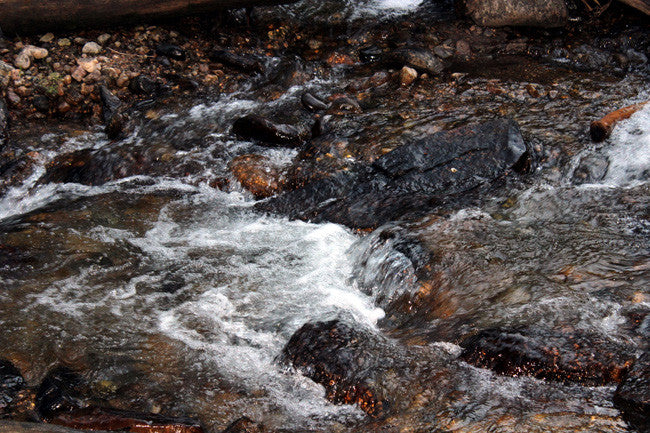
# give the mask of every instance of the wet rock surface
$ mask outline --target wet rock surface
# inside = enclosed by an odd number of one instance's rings
[[[4,145],[7,139],[8,118],[8,110],[3,98],[0,98],[0,151]]]
[[[629,424],[641,432],[650,429],[650,354],[647,352],[640,356],[629,370],[618,387],[614,396],[614,403],[623,413],[624,417]]]
[[[261,116],[251,114],[238,119],[233,123],[233,133],[245,139],[250,139],[257,140],[260,144],[269,146],[276,145],[281,145],[291,147],[295,147],[301,144],[303,140],[301,132],[295,127],[291,125],[279,124]]]
[[[460,344],[464,349],[461,358],[474,365],[484,368],[488,368],[498,373],[513,376],[526,375],[548,380],[556,380],[569,383],[574,382],[590,385],[599,385],[619,383],[634,360],[634,354],[627,348],[610,341],[601,336],[578,333],[555,333],[538,329],[506,330],[491,329],[481,331],[476,335],[466,339]]]
[[[0,359],[0,418],[4,418],[9,408],[15,401],[18,394],[26,385],[25,381],[20,372],[12,363],[4,359]]]
[[[291,217],[317,221],[332,221],[356,228],[373,228],[409,213],[432,207],[442,195],[447,197],[471,190],[508,173],[526,153],[526,147],[515,121],[500,119],[483,124],[435,134],[430,137],[400,147],[379,158],[370,166],[362,166],[351,172],[342,172],[327,178],[319,180],[260,205],[261,209],[274,211]]]

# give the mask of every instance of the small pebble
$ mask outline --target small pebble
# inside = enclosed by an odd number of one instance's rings
[[[100,45],[95,42],[88,42],[83,46],[82,51],[82,53],[92,55],[96,55],[100,53],[102,49]]]
[[[71,43],[70,39],[66,38],[62,38],[57,41],[57,45],[61,46],[62,47],[66,47],[71,45]]]
[[[54,39],[54,34],[52,33],[47,33],[41,37],[39,41],[43,43],[51,43]]]
[[[109,34],[105,33],[99,36],[98,35],[97,41],[99,44],[104,45],[110,40],[112,36]]]
[[[399,76],[400,82],[402,86],[408,86],[412,84],[417,78],[418,74],[416,70],[405,65],[400,71]]]

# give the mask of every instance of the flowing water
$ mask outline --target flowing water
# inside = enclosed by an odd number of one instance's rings
[[[243,414],[272,428],[290,431],[355,431],[369,419],[358,407],[328,403],[322,386],[282,365],[277,359],[290,336],[305,323],[337,318],[451,361],[444,366],[446,386],[457,387],[425,414],[410,409],[401,421],[390,421],[395,429],[465,431],[625,431],[626,427],[611,402],[612,386],[591,387],[498,376],[456,360],[460,339],[481,328],[522,326],[577,329],[596,333],[639,353],[650,330],[648,179],[650,168],[650,105],[621,123],[604,145],[591,145],[585,133],[586,120],[574,121],[600,104],[618,106],[647,99],[650,89],[642,76],[632,74],[620,82],[592,74],[564,76],[552,89],[576,90],[569,99],[501,100],[478,90],[490,79],[468,76],[468,90],[456,89],[457,83],[440,83],[437,99],[402,100],[380,97],[367,102],[363,113],[345,120],[337,126],[360,161],[369,149],[394,148],[406,139],[503,113],[514,115],[528,140],[544,147],[544,159],[535,172],[469,207],[441,210],[419,220],[389,224],[367,235],[335,224],[313,224],[255,212],[253,197],[233,182],[223,191],[210,186],[212,180],[229,176],[226,164],[235,156],[252,152],[266,154],[277,167],[287,167],[297,151],[268,149],[235,138],[228,132],[235,118],[251,112],[295,118],[300,94],[306,89],[326,94],[349,83],[345,70],[311,78],[270,101],[254,86],[230,95],[157,108],[155,116],[141,115],[139,126],[125,141],[109,142],[101,131],[33,133],[24,140],[40,152],[37,166],[29,178],[5,191],[0,201],[0,325],[0,345],[35,384],[49,368],[62,362],[81,370],[98,395],[114,406],[198,416],[210,431],[217,431]],[[59,154],[89,147],[97,149],[148,149],[169,163],[158,170],[97,186],[37,183],[47,162]],[[352,16],[407,13],[422,2],[373,1],[345,9]],[[577,183],[574,174],[585,157],[607,157],[607,172],[602,179]],[[436,302],[406,307],[399,300],[423,291],[433,287]],[[522,83],[504,79],[500,86],[515,93]],[[319,14],[300,5],[288,9],[295,14]],[[641,312],[644,322],[631,330],[630,317]],[[418,366],[427,361],[415,358],[407,361]]]

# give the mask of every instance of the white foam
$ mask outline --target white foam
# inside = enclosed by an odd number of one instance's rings
[[[631,185],[647,182],[650,174],[650,104],[647,104],[643,109],[634,114],[628,119],[621,121],[614,129],[610,140],[613,144],[612,148],[608,151],[609,165],[607,174],[604,183],[611,186]]]

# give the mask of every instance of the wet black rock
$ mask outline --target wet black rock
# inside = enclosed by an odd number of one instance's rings
[[[359,52],[359,56],[360,60],[364,62],[369,63],[380,61],[384,53],[382,49],[376,46],[370,46],[362,48]]]
[[[245,139],[250,139],[259,141],[263,145],[281,145],[289,147],[297,147],[304,141],[301,132],[295,127],[291,125],[281,124],[276,123],[262,116],[251,114],[238,119],[233,123],[233,133]]]
[[[42,113],[46,114],[49,112],[50,108],[50,101],[48,97],[44,95],[35,95],[32,102],[34,107],[38,111]]]
[[[186,53],[184,49],[175,45],[171,44],[161,44],[156,47],[156,53],[160,56],[164,56],[176,60],[182,61],[186,59]]]
[[[311,379],[325,387],[327,399],[338,404],[358,404],[362,410],[373,416],[380,416],[386,411],[387,401],[374,380],[382,361],[376,357],[375,348],[384,344],[378,337],[366,331],[354,328],[338,320],[326,322],[308,323],[295,332],[283,350],[282,361],[290,364]],[[387,358],[386,363],[392,364],[396,361]],[[390,365],[382,365],[381,368],[390,368]]]
[[[301,97],[301,101],[304,107],[311,111],[316,112],[320,111],[327,110],[328,104],[313,94],[309,92],[305,92]]]
[[[593,183],[602,180],[606,175],[609,165],[609,161],[605,156],[599,155],[592,155],[581,158],[581,159],[579,164],[574,171],[573,176],[573,182],[576,184]]]
[[[9,119],[7,106],[1,96],[0,99],[0,151],[4,146],[7,139],[7,135],[8,119]]]
[[[627,373],[618,387],[614,396],[614,404],[623,414],[624,419],[632,426],[640,432],[645,432],[650,431],[650,352],[646,351],[635,362],[633,366]]]
[[[134,94],[141,95],[152,95],[157,92],[158,86],[156,82],[150,78],[144,75],[138,75],[129,82],[129,88]]]
[[[634,360],[634,356],[631,348],[609,340],[603,336],[576,331],[572,332],[559,332],[550,330],[525,328],[512,330],[494,329],[487,329],[465,339],[461,344],[463,351],[461,358],[467,362],[476,366],[490,369],[500,374],[512,376],[531,376],[541,379],[598,386],[620,382],[623,376]]]
[[[251,56],[240,55],[224,50],[215,50],[210,53],[210,60],[217,62],[237,70],[248,73],[264,73],[264,66],[255,58]]]
[[[115,139],[124,135],[125,124],[126,124],[128,118],[126,114],[124,106],[122,102],[117,96],[113,95],[105,85],[101,85],[99,88],[101,103],[102,101],[102,114],[105,127],[105,131],[109,139]]]
[[[506,0],[462,0],[455,3],[460,10],[468,15],[479,25],[492,27],[509,26],[558,27],[564,26],[568,19],[568,10],[564,0],[520,0],[516,1]]]
[[[57,367],[48,373],[42,381],[37,390],[36,397],[36,408],[42,418],[49,419],[63,412],[67,412],[75,410],[82,406],[82,389],[85,384],[81,376],[70,369],[66,367]]]
[[[18,393],[25,388],[25,382],[19,370],[10,362],[4,359],[0,359],[0,419],[4,415],[5,411],[14,401]]]
[[[146,165],[142,156],[138,154],[115,151],[104,149],[97,150],[89,149],[84,149],[59,156],[47,165],[46,172],[39,180],[38,184],[51,183],[78,183],[86,185],[101,185],[109,181],[133,175],[140,174]]]
[[[426,50],[418,48],[401,48],[389,53],[386,58],[386,62],[391,66],[397,68],[401,68],[405,66],[411,67],[420,73],[427,73],[433,75],[439,75],[444,69],[444,64],[436,55]]]
[[[336,222],[355,228],[375,228],[384,223],[396,220],[407,214],[427,211],[441,202],[462,194],[510,173],[528,152],[516,122],[509,119],[497,119],[480,125],[470,126],[437,133],[423,139],[404,145],[381,157],[371,165],[359,165],[348,170],[312,182],[297,190],[288,192],[268,201],[257,205],[258,209],[284,214],[290,217],[320,222],[325,221]]]
[[[362,113],[362,109],[359,104],[357,100],[353,98],[346,95],[341,95],[333,99],[327,110],[327,114],[340,115],[345,115],[350,113],[357,114]]]

